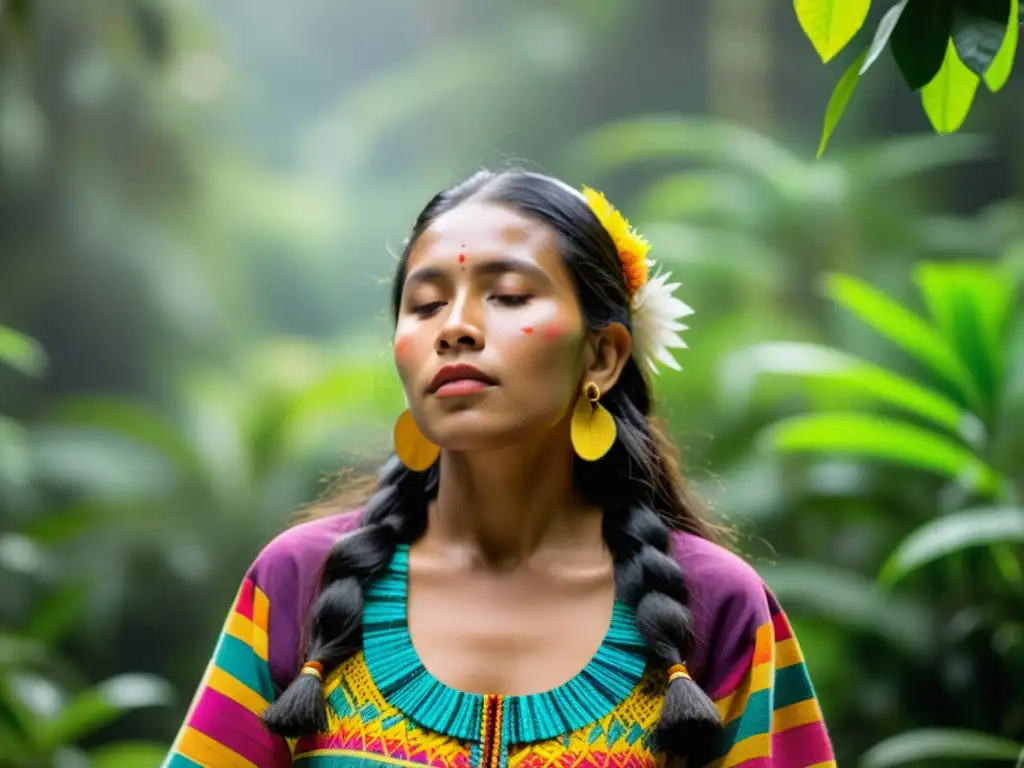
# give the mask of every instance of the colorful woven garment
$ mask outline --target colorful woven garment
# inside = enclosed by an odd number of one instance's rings
[[[320,565],[336,537],[359,523],[357,513],[309,522],[279,536],[259,556],[246,577],[217,644],[217,649],[163,768],[379,768],[383,765],[446,768],[661,768],[667,761],[652,737],[666,688],[665,672],[647,669],[643,644],[630,607],[616,603],[611,626],[597,654],[572,680],[546,693],[523,696],[487,696],[454,691],[429,674],[414,651],[406,622],[408,549],[399,548],[388,570],[367,589],[364,619],[364,649],[328,675],[324,687],[330,721],[328,732],[290,742],[267,733],[258,716],[298,671],[300,627],[316,589]],[[797,641],[781,608],[753,570],[721,547],[693,536],[675,534],[673,551],[683,564],[691,594],[697,644],[688,666],[695,680],[714,698],[726,725],[712,768],[824,768],[836,765],[819,707]]]

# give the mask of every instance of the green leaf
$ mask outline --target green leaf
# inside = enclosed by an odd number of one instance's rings
[[[880,21],[873,39],[859,73],[863,75],[874,63],[887,45],[904,9],[907,4],[908,0],[901,0],[886,12]]]
[[[949,41],[944,62],[935,78],[921,89],[921,97],[925,112],[937,133],[944,134],[956,132],[961,127],[969,112],[980,81],[979,77],[966,67],[957,54],[953,42]]]
[[[782,561],[758,569],[767,584],[779,600],[791,609],[824,617],[840,626],[870,635],[881,636],[902,650],[915,655],[926,653],[934,641],[934,618],[924,604],[887,593],[871,580],[857,573],[826,565],[792,561]]]
[[[1005,366],[1004,353],[1007,324],[1017,293],[1016,285],[1006,272],[994,265],[970,262],[925,262],[915,269],[915,279],[934,323],[964,362],[991,412],[1003,380]]]
[[[897,64],[905,80],[912,91],[918,90],[933,80],[943,63],[952,23],[952,0],[909,0],[892,33],[890,46]]]
[[[79,694],[56,716],[40,725],[40,739],[51,749],[74,743],[116,720],[126,712],[145,707],[165,705],[172,700],[172,688],[164,681],[151,675],[125,674],[107,680],[95,687]]]
[[[775,185],[785,185],[793,178],[803,178],[806,164],[797,157],[762,135],[738,125],[707,118],[652,114],[606,124],[583,136],[571,145],[565,162],[570,174],[592,177],[597,173],[615,170],[632,163],[672,160],[698,160],[704,162],[721,162],[750,172]]]
[[[84,580],[71,580],[56,587],[44,597],[36,600],[24,631],[26,636],[54,645],[60,642],[73,630],[84,611],[84,607],[90,584]]]
[[[796,15],[803,30],[812,43],[823,62],[827,63],[844,48],[864,24],[870,9],[870,0],[794,0]]]
[[[95,427],[156,449],[160,455],[176,466],[185,476],[194,481],[202,479],[205,470],[200,459],[186,436],[168,419],[152,411],[148,406],[123,398],[104,396],[75,396],[60,400],[48,413],[49,420],[76,427]]]
[[[1024,542],[1024,508],[983,508],[958,512],[935,519],[919,527],[909,535],[897,546],[881,569],[880,578],[884,583],[892,584],[925,565],[955,552],[974,547],[991,545],[1003,542]]]
[[[892,138],[877,145],[865,147],[851,154],[849,167],[853,182],[865,194],[881,193],[891,183],[917,177],[937,169],[954,167],[968,162],[989,158],[994,154],[992,141],[983,135],[966,133],[960,133],[949,136],[937,136],[934,132],[930,132]]]
[[[851,276],[839,274],[829,274],[824,277],[824,291],[831,299],[851,312],[881,335],[900,346],[904,351],[954,385],[964,396],[967,402],[980,404],[981,398],[969,371],[946,339],[920,317],[865,282]]]
[[[168,746],[146,742],[121,742],[103,746],[93,750],[89,754],[92,768],[157,768],[164,759],[168,750]]]
[[[751,377],[763,373],[798,376],[817,382],[832,395],[837,389],[866,395],[932,422],[958,436],[973,437],[980,427],[973,416],[944,395],[860,358],[829,347],[797,342],[768,342],[737,352],[736,364],[729,366],[730,380],[723,383],[723,388],[746,385],[742,377]]]
[[[901,421],[857,413],[823,413],[790,417],[775,423],[762,434],[762,438],[777,450],[788,452],[826,453],[857,456],[873,460],[905,465],[954,479],[980,492],[994,493],[1001,487],[1003,480],[998,473],[961,445],[942,435]]]
[[[27,376],[38,377],[44,372],[47,364],[47,357],[41,346],[32,338],[6,326],[0,325],[0,361],[9,365]]]
[[[1005,28],[1005,35],[998,53],[992,62],[984,77],[985,82],[990,91],[997,92],[1006,84],[1011,73],[1018,44],[1020,27],[1020,13],[1019,0],[1011,0],[1009,19]]]
[[[951,32],[951,37],[959,59],[971,71],[979,76],[985,76],[1001,47],[1007,32],[1007,20],[1011,5],[1011,0],[957,0],[953,13]]]
[[[824,152],[828,142],[853,94],[859,81],[860,75],[867,51],[863,51],[849,66],[839,80],[830,98],[827,108],[820,143],[816,155],[820,158]]]
[[[906,732],[885,740],[873,747],[859,759],[859,768],[886,768],[929,760],[950,760],[959,759],[972,762],[978,760],[1015,760],[1020,752],[1022,745],[1000,737],[975,731],[955,729],[920,729]]]

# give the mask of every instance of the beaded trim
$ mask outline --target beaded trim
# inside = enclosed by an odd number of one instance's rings
[[[365,596],[364,617],[364,659],[375,685],[390,704],[424,727],[464,741],[478,742],[485,724],[483,714],[500,700],[500,726],[502,744],[522,744],[550,739],[582,728],[605,717],[624,701],[639,682],[646,668],[646,646],[636,627],[634,610],[616,600],[609,629],[597,653],[575,677],[550,691],[528,695],[495,697],[457,691],[440,682],[425,668],[414,649],[407,622],[408,546],[399,546],[387,570],[370,584]]]

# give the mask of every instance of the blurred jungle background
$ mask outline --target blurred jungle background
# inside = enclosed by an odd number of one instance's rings
[[[829,93],[854,51],[824,67],[799,28],[791,4],[761,0],[624,0],[494,3],[331,0],[0,0],[0,766],[156,767],[183,716],[239,580],[253,557],[340,468],[371,472],[385,453],[402,400],[391,366],[385,284],[408,225],[431,194],[477,168],[521,164],[604,190],[645,233],[696,309],[681,372],[657,377],[661,407],[685,452],[691,482],[790,611],[811,668],[842,765],[1015,765],[1024,737],[1024,323],[1018,292],[1024,268],[1024,71],[995,96],[982,90],[961,133],[937,137],[886,54],[865,78],[821,161],[814,156]]]

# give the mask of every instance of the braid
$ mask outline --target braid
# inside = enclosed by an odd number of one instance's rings
[[[652,662],[665,669],[687,662],[694,640],[689,590],[681,566],[671,553],[671,531],[684,519],[694,517],[687,508],[669,458],[659,450],[658,437],[639,408],[628,395],[631,374],[641,375],[630,362],[623,376],[625,386],[616,387],[602,401],[614,416],[619,436],[608,457],[593,464],[577,462],[577,469],[584,491],[605,509],[603,534],[615,561],[616,590],[619,598],[635,609],[638,629],[646,642]],[[712,701],[695,682],[683,676],[670,682],[656,730],[657,742],[671,754],[684,758],[704,754],[721,729],[721,719]]]
[[[379,478],[377,489],[365,505],[361,526],[340,538],[332,547],[323,566],[319,593],[312,604],[305,662],[319,664],[323,671],[331,671],[361,647],[364,592],[365,586],[388,566],[399,544],[412,542],[422,534],[426,526],[427,499],[436,489],[436,469],[423,473],[412,473],[393,456],[384,466]],[[273,733],[290,738],[326,731],[329,726],[320,678],[301,672],[262,716],[263,723]]]

